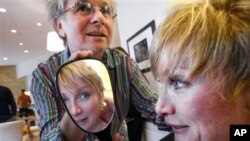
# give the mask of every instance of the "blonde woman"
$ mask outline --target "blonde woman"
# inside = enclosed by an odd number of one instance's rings
[[[229,141],[230,133],[230,125],[250,125],[250,26],[250,0],[197,0],[195,1],[187,1],[187,4],[182,4],[176,7],[166,18],[157,30],[153,40],[150,52],[150,59],[154,75],[161,83],[162,93],[157,102],[156,107],[156,112],[159,116],[163,116],[167,125],[171,126],[173,130],[172,139],[165,140],[186,141]]]

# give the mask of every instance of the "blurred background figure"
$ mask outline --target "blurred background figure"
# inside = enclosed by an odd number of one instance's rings
[[[30,103],[31,105],[31,100],[30,96],[26,95],[25,93],[25,89],[21,89],[20,93],[21,92],[17,100],[17,103],[19,107],[19,117],[26,117],[28,116],[30,111],[29,109]]]
[[[13,95],[11,91],[8,87],[2,86],[0,86],[0,102],[1,100],[0,105],[0,123],[10,121],[15,120],[16,112],[17,108]]]

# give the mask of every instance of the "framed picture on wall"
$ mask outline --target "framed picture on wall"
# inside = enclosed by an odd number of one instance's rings
[[[153,35],[155,31],[155,21],[153,20],[147,24],[138,31],[128,39],[127,40],[128,51],[130,55],[138,64],[141,71],[145,73],[146,72],[150,71],[149,54],[149,46],[151,43]]]

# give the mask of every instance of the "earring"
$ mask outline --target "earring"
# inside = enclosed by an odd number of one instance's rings
[[[105,112],[108,111],[107,103],[104,101],[103,102],[99,104],[99,108],[101,112]]]

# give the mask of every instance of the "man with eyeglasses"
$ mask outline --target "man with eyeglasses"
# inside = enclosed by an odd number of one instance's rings
[[[81,140],[94,140],[93,134],[89,134],[79,130],[73,123],[69,117],[64,111],[63,106],[59,98],[55,83],[53,79],[58,68],[63,64],[73,59],[86,58],[90,57],[102,60],[111,73],[111,77],[115,75],[118,78],[116,86],[117,86],[115,99],[116,103],[115,113],[111,125],[111,135],[115,138],[119,138],[119,140],[128,140],[126,122],[126,116],[128,113],[129,108],[129,103],[135,107],[135,109],[145,116],[149,120],[161,127],[162,122],[158,122],[154,108],[155,103],[157,100],[157,95],[151,91],[145,78],[134,61],[122,51],[115,49],[108,49],[112,39],[113,26],[116,15],[115,5],[113,0],[48,0],[49,15],[51,22],[59,36],[64,42],[66,50],[55,54],[49,58],[46,62],[40,63],[33,73],[31,91],[35,101],[38,112],[40,115],[40,123],[41,131],[40,136],[41,140],[57,141],[66,140],[72,140],[76,141]]]

